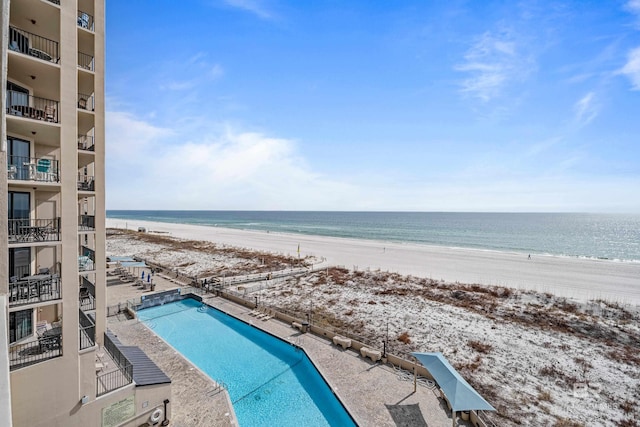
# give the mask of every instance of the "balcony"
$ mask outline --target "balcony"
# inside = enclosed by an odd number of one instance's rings
[[[113,337],[111,333],[104,333],[104,348],[116,366],[116,369],[108,372],[101,372],[97,374],[96,395],[98,397],[117,389],[128,385],[133,382],[133,366],[131,363],[121,351],[119,347],[121,345],[117,338]]]
[[[94,310],[96,309],[95,298],[95,285],[85,277],[81,276],[80,286],[79,291],[79,299],[80,309],[85,312]]]
[[[11,90],[7,90],[6,113],[10,115],[55,123],[59,123],[58,116],[58,101],[37,97],[21,92]]]
[[[84,110],[90,111],[94,111],[95,107],[94,101],[94,97],[95,96],[86,94],[78,93],[78,108]]]
[[[57,327],[45,332],[35,340],[11,346],[9,349],[9,360],[10,370],[14,370],[41,362],[47,360],[62,356],[62,337],[61,328]]]
[[[80,191],[95,191],[95,186],[94,177],[92,176],[85,175],[79,174],[77,184],[79,192]]]
[[[80,150],[91,151],[95,151],[94,137],[93,136],[85,135],[78,135],[78,149]]]
[[[95,216],[91,215],[80,215],[78,221],[79,231],[95,231]]]
[[[78,10],[77,15],[77,24],[79,27],[93,32],[94,30],[94,17],[91,15],[85,12]]]
[[[8,180],[32,181],[43,182],[59,182],[59,161],[53,160],[46,158],[34,158],[18,156],[8,156],[7,176]]]
[[[79,335],[80,343],[79,341],[80,350],[91,347],[95,345],[95,325],[93,321],[82,311],[84,310],[79,310],[79,329],[80,333]]]
[[[78,256],[78,263],[79,271],[82,272],[91,271],[95,270],[95,251],[85,246],[81,246],[81,252],[83,255]]]
[[[9,288],[9,303],[10,307],[43,302],[61,299],[61,282],[58,274],[37,274],[19,279],[15,276],[10,279]]]
[[[78,67],[85,70],[90,71],[95,71],[94,68],[94,58],[92,55],[80,52],[78,52]]]
[[[58,47],[58,42],[40,36],[17,28],[10,25],[9,34],[9,51],[17,52],[22,54],[27,55],[57,64],[59,60]]]
[[[60,241],[61,236],[60,217],[49,219],[8,219],[8,237],[9,243],[23,243],[46,242],[51,242]]]

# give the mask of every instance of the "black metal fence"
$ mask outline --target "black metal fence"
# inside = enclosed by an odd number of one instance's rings
[[[79,267],[79,271],[93,271],[95,268],[95,251],[85,246],[81,246],[80,251],[80,255],[78,259]]]
[[[91,15],[83,11],[78,10],[77,15],[77,25],[82,28],[86,29],[90,31],[94,31],[94,17]]]
[[[8,156],[7,177],[10,180],[19,180],[45,182],[60,182],[59,166],[59,162],[53,159],[18,156]]]
[[[56,123],[58,123],[58,101],[33,96],[26,93],[12,90],[6,90],[6,112],[10,115],[24,117]]]
[[[12,26],[10,26],[8,44],[9,50],[17,52],[51,62],[57,63],[59,59],[58,48],[58,42],[46,38],[26,31]]]
[[[94,71],[94,58],[92,55],[86,54],[87,53],[78,52],[78,67],[90,71]]]
[[[80,231],[91,231],[95,230],[95,216],[91,215],[80,215],[78,219],[79,232]]]
[[[94,137],[93,136],[85,135],[78,135],[78,149],[82,150],[91,151],[95,151],[94,141]]]
[[[19,279],[15,276],[10,279],[9,288],[9,306],[16,306],[54,300],[61,298],[61,282],[58,274],[44,274],[40,275],[29,276]]]
[[[97,386],[96,395],[100,396],[109,392],[125,386],[132,383],[133,379],[133,366],[116,345],[110,338],[106,332],[104,335],[104,348],[109,354],[118,367],[118,370],[98,375],[97,380]]]
[[[81,276],[80,278],[79,301],[81,310],[86,311],[95,310],[96,306],[95,299],[95,286],[86,276]]]
[[[78,93],[78,108],[90,111],[94,111],[95,108],[94,97],[93,95]]]
[[[94,177],[92,176],[80,174],[78,176],[78,190],[85,191],[95,191],[95,186]]]
[[[91,319],[80,309],[79,312],[79,326],[80,350],[91,347],[95,345],[95,325]]]
[[[57,357],[62,356],[62,335],[55,335],[48,337],[43,337],[36,341],[32,341],[27,343],[14,345],[9,348],[9,360],[10,370],[14,370]]]
[[[9,243],[24,242],[32,242],[59,241],[61,237],[60,230],[60,217],[49,219],[8,219],[8,229]]]

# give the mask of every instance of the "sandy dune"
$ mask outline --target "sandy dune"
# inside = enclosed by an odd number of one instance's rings
[[[640,263],[635,263],[536,255],[530,261],[525,254],[515,253],[374,241],[241,230],[215,227],[113,219],[107,219],[107,227],[136,229],[141,226],[150,231],[167,233],[174,237],[201,240],[264,251],[275,252],[297,256],[299,244],[301,256],[313,255],[331,265],[340,265],[350,268],[379,270],[444,280],[450,282],[474,283],[505,286],[553,293],[557,295],[584,300],[600,298],[626,304],[640,305]]]

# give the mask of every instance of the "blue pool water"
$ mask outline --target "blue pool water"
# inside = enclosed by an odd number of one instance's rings
[[[305,354],[291,345],[213,308],[202,309],[202,304],[192,299],[185,300],[142,310],[138,314],[139,318],[190,361],[213,379],[226,384],[240,426],[355,426],[354,422]]]

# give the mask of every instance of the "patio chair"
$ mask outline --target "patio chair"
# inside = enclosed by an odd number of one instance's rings
[[[8,165],[7,171],[8,173],[8,179],[16,179],[17,173],[17,166],[15,165]]]
[[[45,117],[46,121],[53,122],[55,122],[56,114],[56,110],[54,106],[49,105],[45,107]]]
[[[38,160],[36,166],[37,178],[42,181],[50,181],[51,175],[51,159],[42,158]]]

